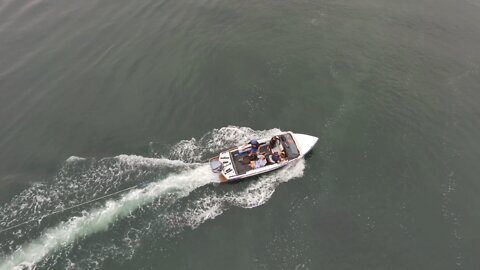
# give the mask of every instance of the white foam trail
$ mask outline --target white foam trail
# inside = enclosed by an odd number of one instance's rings
[[[150,158],[141,156],[131,155],[120,155],[115,157],[120,163],[120,164],[129,166],[134,167],[139,167],[143,166],[148,167],[157,167],[162,166],[180,167],[192,165],[196,165],[191,163],[186,163],[180,160],[172,160],[164,158]]]
[[[239,191],[234,191],[223,194],[213,193],[203,197],[186,208],[181,210],[181,212],[171,213],[167,216],[165,216],[167,223],[173,231],[180,229],[184,226],[188,226],[192,228],[196,228],[207,220],[216,218],[232,206],[247,208],[253,208],[262,205],[268,201],[274,193],[276,188],[279,184],[302,176],[305,168],[305,161],[302,159],[295,163],[287,166],[287,167],[261,177],[250,184],[246,188]]]
[[[49,212],[55,211],[107,194],[106,192],[117,191],[116,187],[124,183],[130,179],[128,175],[135,177],[142,174],[168,169],[186,169],[198,166],[198,164],[186,163],[180,160],[172,160],[164,158],[150,158],[133,155],[121,155],[111,158],[104,158],[98,161],[94,161],[76,157],[71,157],[66,160],[64,167],[60,170],[52,184],[37,183],[32,186],[13,198],[11,202],[0,207],[0,226],[4,228],[37,217],[39,218]],[[80,164],[86,164],[86,167],[79,167]],[[75,170],[78,168],[83,168],[76,171],[71,171],[71,169]]]
[[[182,140],[171,148],[169,155],[170,158],[175,159],[180,159],[187,162],[199,161],[203,158],[211,156],[212,154],[230,147],[245,143],[253,139],[267,138],[282,132],[281,130],[275,128],[268,130],[257,131],[247,127],[227,126],[219,129],[215,129],[203,136],[198,140],[194,138],[187,140]]]
[[[142,190],[133,190],[115,201],[108,201],[104,207],[85,211],[82,217],[76,217],[44,231],[40,237],[24,245],[8,255],[0,255],[0,270],[11,269],[16,266],[34,268],[36,264],[57,250],[71,247],[76,241],[100,231],[106,230],[116,221],[127,216],[134,210],[159,198],[172,198],[174,204],[177,198],[186,196],[196,188],[214,180],[216,177],[210,172],[208,167],[184,162],[197,162],[228,147],[234,146],[254,138],[265,138],[280,133],[279,129],[258,131],[245,127],[228,126],[210,131],[201,138],[181,141],[168,150],[168,158],[164,158],[152,148],[152,153],[161,158],[149,158],[132,155],[122,155],[111,158],[94,159],[85,159],[78,157],[72,157],[68,159],[52,185],[42,185],[28,189],[10,203],[0,208],[0,224],[5,225],[16,222],[17,217],[23,218],[33,214],[40,215],[49,209],[87,200],[103,194],[128,181],[145,179],[150,181],[159,172],[167,168],[167,172],[177,172],[159,182],[153,183]],[[188,226],[195,228],[207,220],[215,218],[232,207],[252,208],[263,204],[268,201],[280,183],[303,175],[304,162],[301,160],[289,168],[260,177],[242,188],[227,193],[204,191],[207,193],[183,207],[184,211],[177,213],[168,210],[161,223],[174,231]],[[29,235],[28,231],[22,233],[22,235]],[[141,241],[140,235],[136,241]],[[14,247],[12,242],[9,247]]]
[[[111,225],[117,220],[125,217],[133,211],[141,206],[152,202],[157,198],[163,195],[173,196],[177,198],[186,196],[195,189],[208,183],[215,181],[215,176],[210,171],[208,166],[204,165],[178,174],[174,174],[158,182],[152,183],[143,189],[138,189],[130,191],[118,200],[113,200],[107,201],[105,206],[96,210],[90,212],[80,217],[74,217],[67,221],[45,231],[41,237],[15,251],[14,253],[7,257],[5,262],[1,263],[0,270],[8,270],[14,268],[19,265],[32,265],[39,261],[51,252],[68,245],[79,239],[107,229]]]
[[[82,161],[86,159],[84,158],[75,156],[71,156],[65,161],[67,162],[71,162]]]

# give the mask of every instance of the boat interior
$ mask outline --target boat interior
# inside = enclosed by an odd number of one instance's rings
[[[280,152],[285,150],[286,160],[291,160],[296,158],[299,156],[299,152],[292,137],[289,133],[279,135],[280,140],[280,144],[272,150],[272,153],[276,152],[280,153]],[[238,149],[231,151],[230,153],[237,175],[241,175],[253,169],[249,165],[250,161],[248,157],[248,151],[242,152],[240,153]],[[261,144],[259,148],[258,153],[265,154],[269,153],[267,146],[268,145],[268,141]],[[269,167],[269,164],[265,165]]]

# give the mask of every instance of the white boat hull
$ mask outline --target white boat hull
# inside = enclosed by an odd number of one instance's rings
[[[283,141],[281,142],[282,146],[289,155],[290,157],[286,160],[280,163],[272,164],[254,169],[245,169],[247,165],[240,164],[238,158],[244,156],[247,151],[246,146],[242,146],[223,152],[217,157],[211,159],[212,171],[215,165],[212,165],[212,161],[216,162],[217,166],[221,164],[220,178],[222,182],[235,182],[250,177],[266,173],[283,167],[304,157],[309,152],[310,152],[317,142],[318,138],[313,136],[296,133],[288,132],[279,135]],[[266,146],[270,140],[270,138],[258,140],[261,146]]]

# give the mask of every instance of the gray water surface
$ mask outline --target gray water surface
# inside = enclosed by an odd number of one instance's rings
[[[337,0],[260,1],[204,0],[126,1],[0,0],[0,229],[140,183],[150,186],[35,222],[0,235],[0,270],[20,264],[38,269],[430,269],[478,269],[480,244],[480,165],[480,2],[476,0],[447,1]],[[234,185],[217,186],[201,160],[226,147],[245,142],[252,137],[269,136],[282,129],[318,136],[320,141],[305,161],[282,171]]]

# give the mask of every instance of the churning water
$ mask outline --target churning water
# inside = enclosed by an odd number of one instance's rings
[[[204,157],[208,153],[246,141],[250,138],[270,136],[281,130],[254,131],[248,128],[240,128],[231,126],[210,132],[198,140],[194,139],[179,142],[172,147],[166,157],[152,158],[124,155],[96,160],[73,157],[68,158],[54,181],[48,184],[37,184],[21,193],[0,209],[2,228],[36,217],[40,218],[38,222],[14,229],[11,239],[0,244],[4,252],[0,269],[10,269],[16,266],[28,267],[38,265],[48,267],[49,263],[61,261],[69,262],[63,257],[74,247],[82,246],[85,239],[94,239],[96,234],[106,234],[117,227],[128,226],[133,228],[124,228],[123,235],[113,235],[115,241],[124,241],[124,250],[114,255],[121,257],[135,252],[135,244],[147,237],[155,237],[155,234],[173,235],[181,231],[185,227],[195,228],[207,220],[212,219],[232,207],[252,208],[263,204],[271,197],[277,185],[303,174],[304,164],[302,160],[281,171],[266,175],[252,181],[240,189],[223,193],[221,186],[200,191],[189,200],[188,195],[207,184],[218,183],[217,177],[210,170],[208,164],[193,162]],[[120,189],[126,185],[136,184],[143,181],[147,184],[89,208],[78,209],[73,213],[63,213],[53,221],[43,222],[41,218],[49,213]],[[101,254],[94,263],[100,267],[102,258]],[[151,225],[161,229],[151,230]],[[135,239],[129,238],[134,231]],[[105,257],[112,255],[107,253]]]

